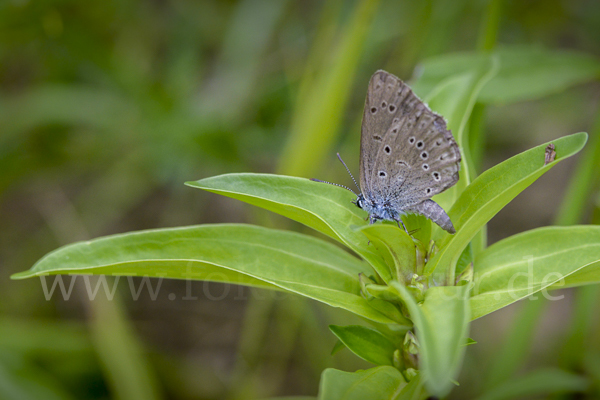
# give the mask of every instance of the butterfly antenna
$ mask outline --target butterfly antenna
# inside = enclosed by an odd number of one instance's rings
[[[356,195],[357,196],[358,196],[353,190],[346,186],[339,184],[326,181],[321,180],[314,178],[310,178],[311,181],[313,181],[330,184],[336,186],[344,188],[350,191]]]
[[[340,161],[343,165],[352,179],[359,192],[361,191],[360,188],[355,179],[351,173],[349,169],[341,157],[339,153],[337,153],[337,156]]]

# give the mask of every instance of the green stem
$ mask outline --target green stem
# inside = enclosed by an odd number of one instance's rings
[[[483,131],[486,112],[486,104],[476,103],[473,108],[469,125],[469,136],[468,144],[471,155],[471,162],[473,171],[472,180],[481,169],[485,142],[485,138]],[[492,51],[496,46],[501,16],[501,0],[491,0],[488,4],[486,11],[483,16],[481,29],[478,42],[478,50],[485,52]],[[472,242],[472,248],[474,257],[487,246],[487,226],[485,226],[477,233]]]
[[[583,219],[585,211],[590,199],[590,194],[594,186],[598,183],[599,177],[598,167],[600,164],[600,112],[599,112],[590,136],[589,141],[582,155],[574,175],[570,181],[567,190],[555,221],[555,225],[570,225],[578,223]]]
[[[502,8],[502,0],[492,0],[488,3],[486,12],[482,21],[482,29],[479,36],[478,49],[484,51],[492,51],[496,46]]]
[[[511,324],[511,328],[496,356],[491,358],[493,362],[486,378],[484,387],[491,388],[500,384],[515,375],[515,374],[530,354],[530,349],[537,324],[548,302],[539,298],[536,300],[524,300],[522,306]]]

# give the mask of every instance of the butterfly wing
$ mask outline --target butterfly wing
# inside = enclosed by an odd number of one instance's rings
[[[366,197],[378,203],[385,204],[397,210],[402,210],[424,201],[454,185],[457,181],[461,158],[459,149],[443,118],[430,110],[412,91],[406,84],[393,75],[381,70],[375,73],[370,80],[363,118],[361,137],[361,156],[360,177],[361,189]]]

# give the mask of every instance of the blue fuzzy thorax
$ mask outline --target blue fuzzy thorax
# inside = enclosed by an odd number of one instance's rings
[[[400,215],[405,214],[400,211],[392,208],[391,204],[378,204],[370,200],[367,200],[362,193],[359,194],[355,203],[358,207],[368,212],[369,218],[371,224],[378,220],[400,221]]]

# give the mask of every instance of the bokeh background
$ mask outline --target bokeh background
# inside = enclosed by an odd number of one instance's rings
[[[472,124],[484,132],[479,171],[533,146],[573,132],[586,131],[592,135],[585,151],[548,172],[489,223],[489,243],[525,230],[554,223],[598,223],[600,219],[599,175],[600,29],[600,2],[593,0],[437,0],[415,1],[367,0],[343,1],[241,0],[237,1],[131,0],[7,0],[0,2],[0,399],[251,399],[288,395],[316,395],[321,371],[328,366],[350,371],[370,366],[345,351],[330,356],[335,340],[326,325],[360,323],[350,316],[312,302],[245,288],[193,282],[163,280],[155,295],[144,287],[137,296],[123,278],[111,302],[102,291],[91,302],[83,280],[66,276],[62,281],[71,296],[46,296],[40,280],[10,281],[10,274],[24,270],[49,251],[73,241],[132,230],[221,222],[243,222],[298,229],[302,227],[245,205],[184,186],[183,182],[229,172],[271,172],[350,183],[334,154],[339,150],[355,175],[358,171],[360,122],[368,78],[376,69],[385,69],[410,82],[424,63],[453,52],[483,52],[518,46],[546,50],[552,59],[532,57],[532,69],[547,64],[573,78],[555,86],[553,73],[548,73],[548,89],[527,97],[476,104]],[[558,365],[593,380],[585,395],[594,399],[600,383],[600,362],[585,355],[600,345],[595,309],[600,303],[595,287],[561,292],[566,298],[555,302],[522,302],[473,322],[471,337],[479,343],[469,347],[454,398],[474,398],[488,387],[532,370]],[[142,279],[130,281],[139,289]]]

